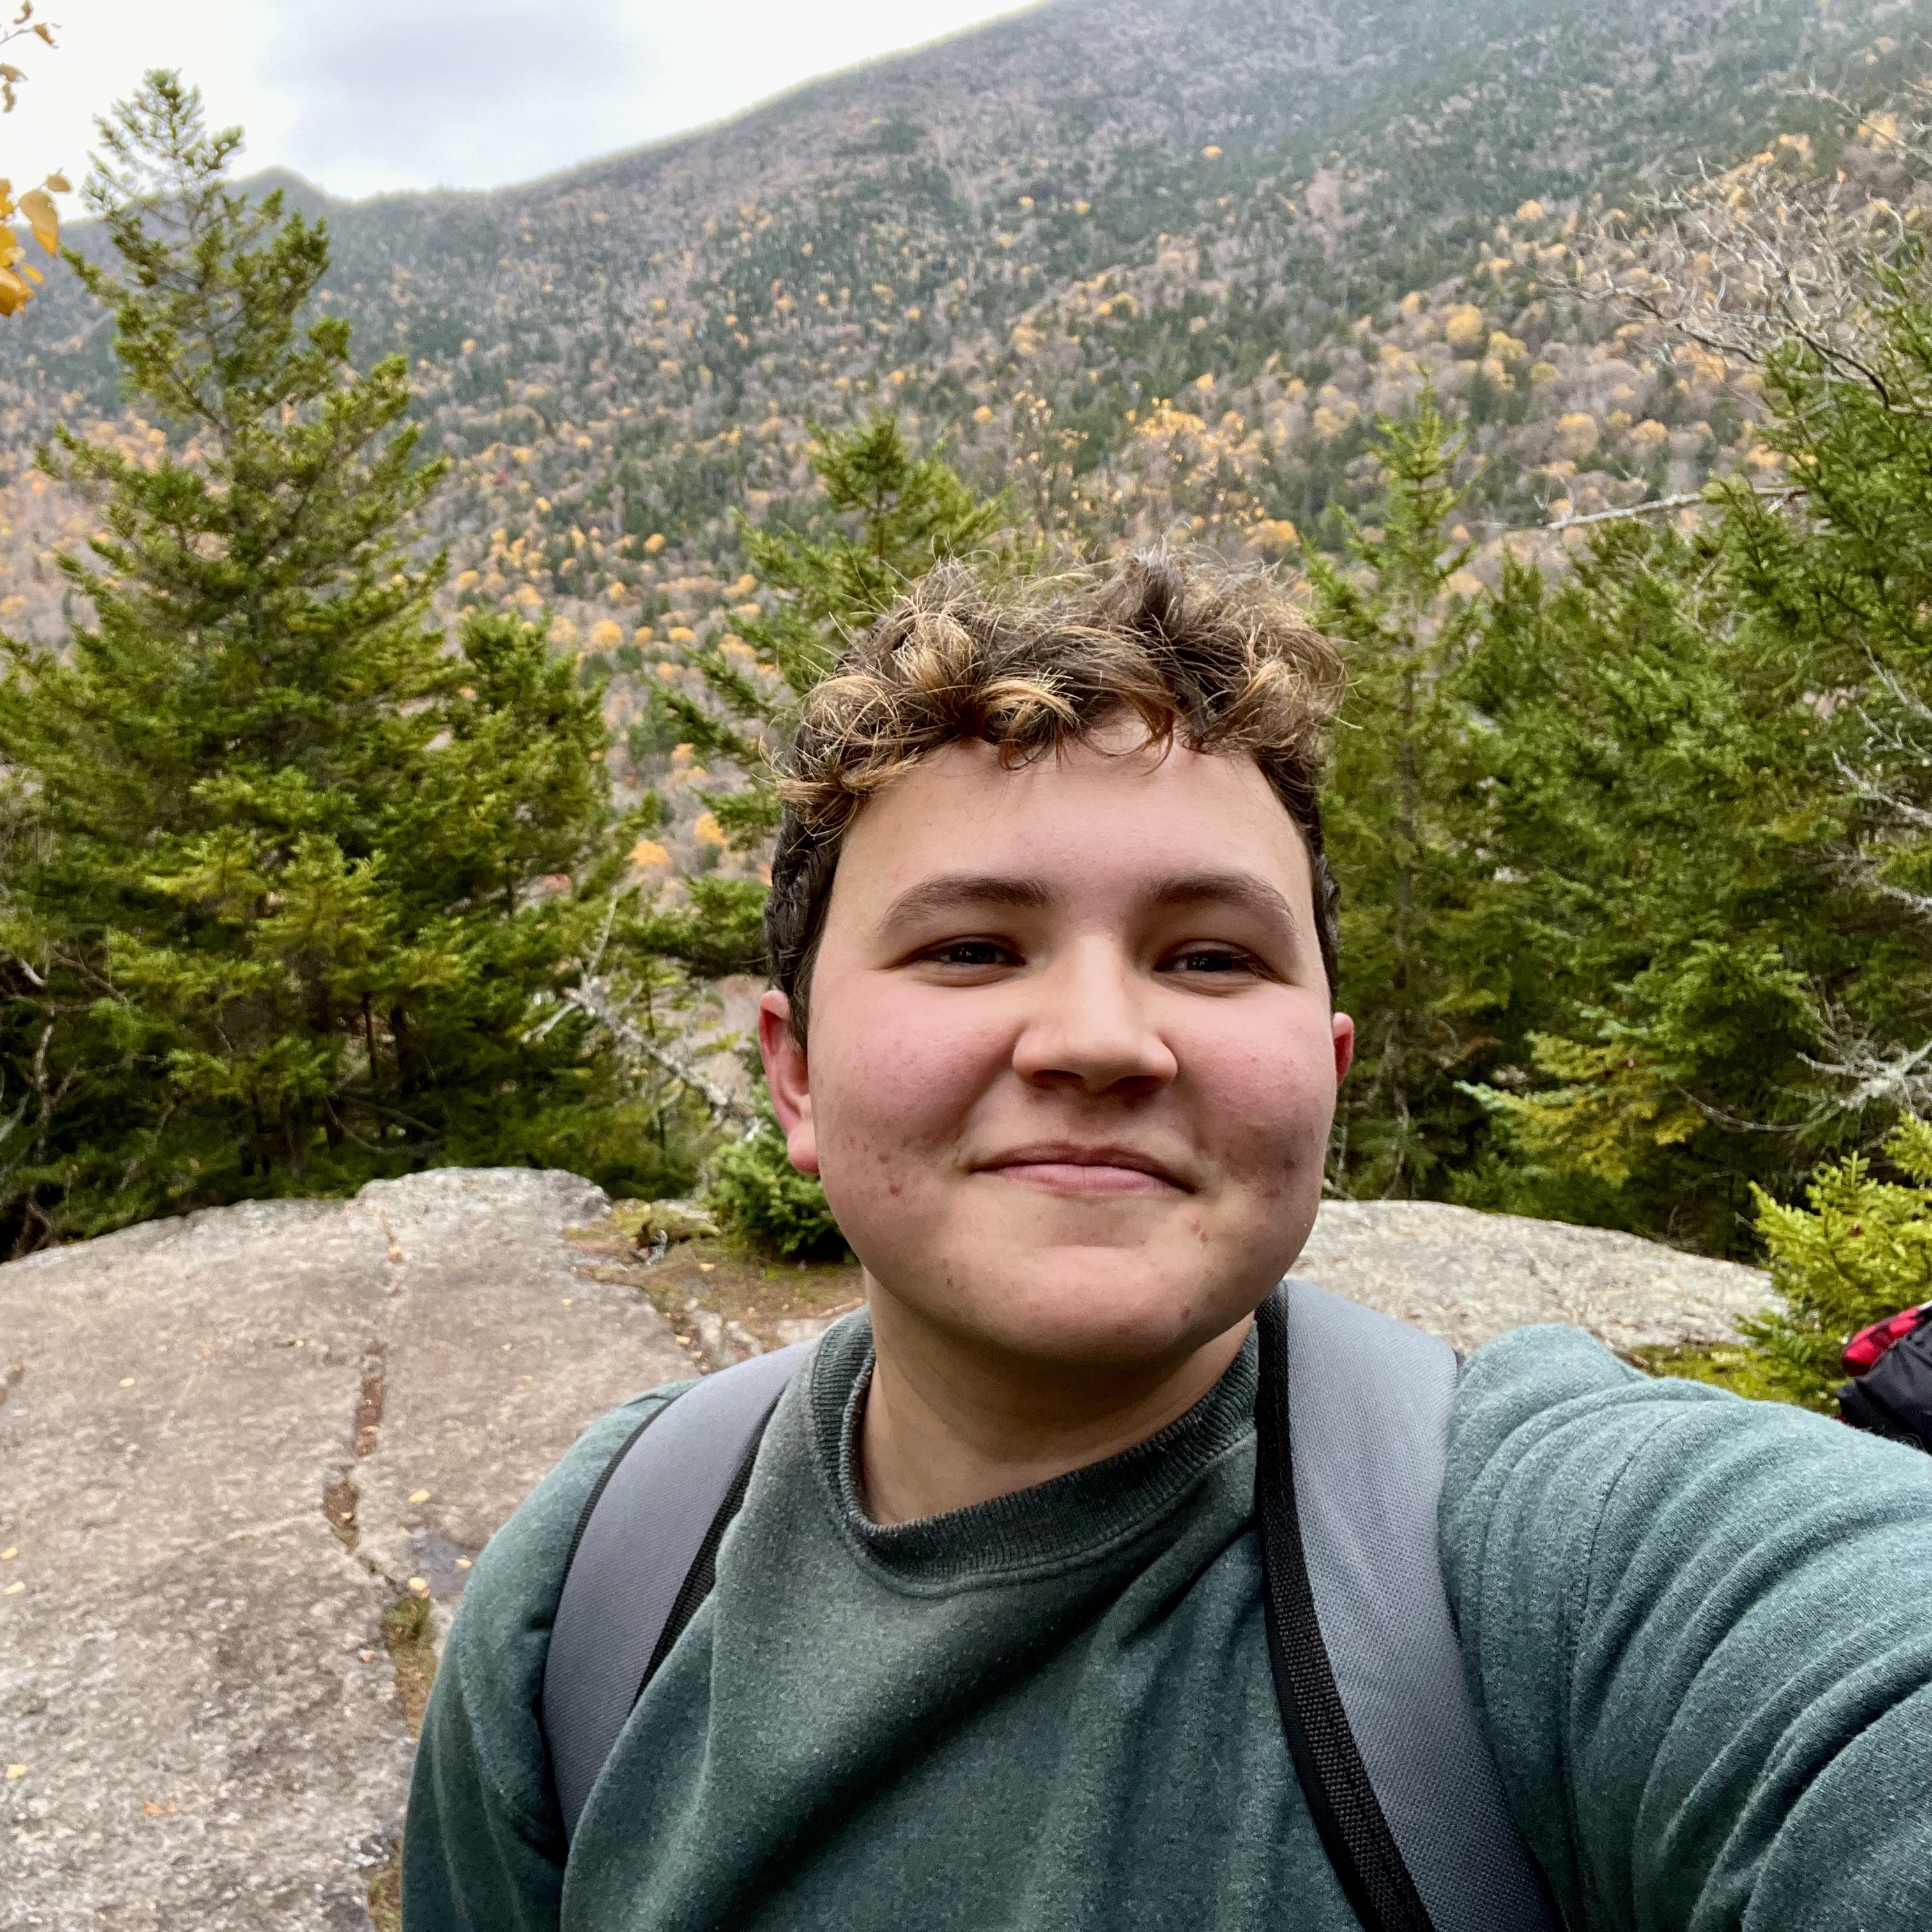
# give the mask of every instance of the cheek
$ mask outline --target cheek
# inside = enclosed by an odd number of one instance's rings
[[[839,998],[820,1006],[815,987],[811,1048],[814,1118],[818,1135],[822,1178],[832,1198],[858,1190],[900,1196],[960,1136],[978,1101],[1010,1066],[1010,1042],[992,1016],[964,1010],[956,993],[908,985],[882,976],[880,982],[839,990]]]
[[[1201,1106],[1202,1134],[1224,1160],[1231,1177],[1274,1195],[1293,1184],[1290,1178],[1312,1164],[1319,1168],[1333,1115],[1336,1089],[1327,1010],[1314,1012],[1311,1003],[1284,998],[1262,1023],[1232,1011],[1207,1016],[1182,1059]]]

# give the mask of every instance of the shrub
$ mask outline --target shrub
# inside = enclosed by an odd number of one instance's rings
[[[750,1137],[724,1148],[713,1159],[706,1198],[730,1232],[754,1247],[793,1260],[841,1258],[846,1252],[845,1243],[817,1177],[796,1171],[789,1162],[782,1135],[768,1103],[760,1102],[761,1126]]]
[[[1932,1123],[1908,1117],[1884,1144],[1883,1155],[1910,1185],[1876,1180],[1865,1158],[1857,1154],[1819,1169],[1806,1190],[1808,1208],[1780,1204],[1754,1186],[1757,1228],[1768,1248],[1778,1305],[1738,1324],[1777,1392],[1814,1409],[1827,1408],[1844,1376],[1840,1352],[1851,1336],[1873,1322],[1932,1298]]]

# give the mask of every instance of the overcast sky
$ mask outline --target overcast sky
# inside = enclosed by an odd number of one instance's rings
[[[1015,10],[1015,0],[36,0],[41,17],[61,23],[56,52],[30,39],[6,55],[29,74],[15,112],[0,124],[0,167],[19,184],[63,165],[78,184],[92,142],[92,119],[154,65],[175,66],[202,90],[213,121],[247,129],[246,170],[284,165],[341,196],[441,185],[479,188],[520,181],[717,119],[817,75],[944,35]]]

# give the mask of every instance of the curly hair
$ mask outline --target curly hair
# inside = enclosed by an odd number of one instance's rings
[[[1318,946],[1331,992],[1336,980],[1337,890],[1325,862],[1318,796],[1328,725],[1344,682],[1340,655],[1268,577],[1191,566],[1162,550],[994,597],[959,565],[941,565],[913,587],[805,698],[794,732],[777,759],[782,809],[764,924],[775,982],[790,998],[794,1033],[804,1042],[811,976],[844,832],[863,801],[949,743],[983,740],[1016,767],[1131,717],[1144,727],[1149,744],[1178,741],[1198,752],[1251,756],[1303,834],[1312,866]]]

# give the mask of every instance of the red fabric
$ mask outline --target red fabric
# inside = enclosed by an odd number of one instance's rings
[[[1932,1303],[1904,1310],[1860,1330],[1844,1347],[1841,1360],[1846,1371],[1854,1376],[1870,1370],[1892,1346],[1915,1330],[1921,1323],[1932,1316]]]

